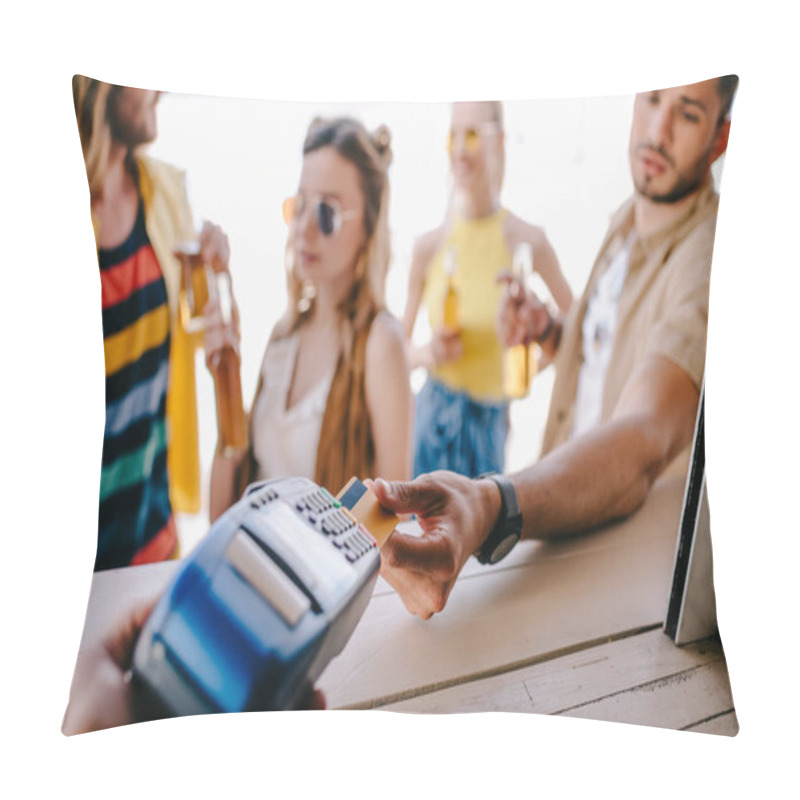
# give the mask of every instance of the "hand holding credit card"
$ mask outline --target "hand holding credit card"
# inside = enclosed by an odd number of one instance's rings
[[[399,518],[393,513],[383,508],[378,501],[372,490],[357,478],[353,476],[335,498],[364,526],[377,542],[379,547],[383,545],[399,522]]]

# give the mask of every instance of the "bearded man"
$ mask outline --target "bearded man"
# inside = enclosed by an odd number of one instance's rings
[[[158,92],[119,86],[77,75],[73,78],[73,96],[89,186],[92,219],[97,245],[101,289],[105,363],[106,413],[101,474],[98,542],[95,571],[168,559],[178,554],[178,539],[174,511],[200,511],[200,486],[194,356],[202,338],[185,330],[179,319],[180,264],[173,250],[180,241],[195,235],[182,171],[147,155],[142,150],[156,138]],[[228,270],[229,252],[228,239],[219,227],[206,222],[199,236],[201,257],[217,271]]]

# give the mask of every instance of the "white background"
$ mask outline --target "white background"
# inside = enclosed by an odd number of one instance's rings
[[[3,681],[5,748],[1,782],[15,797],[79,793],[89,797],[192,796],[289,795],[490,796],[613,792],[622,796],[782,795],[781,787],[795,785],[797,698],[795,648],[797,533],[797,256],[796,59],[793,27],[782,3],[764,0],[742,18],[729,3],[673,2],[651,7],[628,1],[519,8],[519,3],[283,3],[254,15],[243,2],[167,4],[161,0],[114,10],[105,2],[48,3],[3,13],[0,46],[6,96],[2,116],[4,288],[3,341],[8,369],[3,383],[4,479]],[[606,96],[696,80],[736,71],[742,78],[725,172],[712,275],[707,382],[707,456],[719,619],[741,731],[736,739],[534,716],[411,717],[379,712],[236,716],[167,721],[65,739],[59,732],[84,616],[94,555],[103,415],[103,369],[99,295],[86,183],[69,88],[72,73],[174,91],[281,100],[430,100]],[[560,245],[569,237],[554,225],[547,228]],[[518,212],[542,222],[538,208]]]

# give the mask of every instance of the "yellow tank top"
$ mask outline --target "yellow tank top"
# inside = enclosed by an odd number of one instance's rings
[[[444,254],[451,250],[455,259],[455,278],[460,304],[460,320],[463,355],[459,360],[431,368],[430,372],[433,377],[452,389],[464,391],[476,400],[496,402],[504,399],[502,381],[503,349],[497,338],[495,330],[495,315],[503,289],[495,283],[497,273],[511,267],[511,258],[503,231],[507,210],[501,209],[491,215],[477,219],[455,218],[451,231],[442,247],[435,255],[428,270],[423,298],[427,307],[431,329],[436,330],[442,326],[447,279],[444,269]]]

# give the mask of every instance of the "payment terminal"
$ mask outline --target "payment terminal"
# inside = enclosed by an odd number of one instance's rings
[[[140,719],[222,712],[289,709],[297,707],[330,660],[344,647],[369,601],[380,567],[379,546],[371,534],[335,497],[308,479],[292,478],[253,484],[238,503],[217,520],[172,581],[151,614],[137,642],[132,665],[132,684],[136,713]]]

